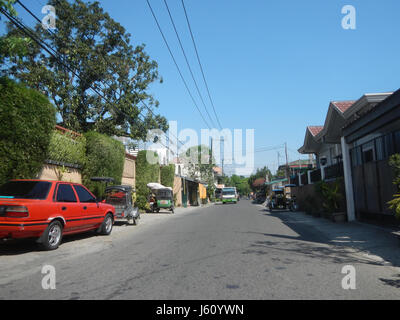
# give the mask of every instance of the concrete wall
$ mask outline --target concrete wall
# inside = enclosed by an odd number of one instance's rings
[[[54,165],[50,164],[45,164],[37,176],[37,179],[48,180],[53,180],[57,181],[58,180],[76,183],[82,183],[82,178],[81,173],[79,169],[65,167],[59,166]]]
[[[125,157],[124,167],[122,177],[122,182],[121,180],[122,185],[129,185],[133,187],[134,189],[136,186],[136,164],[134,159],[129,158]]]
[[[44,164],[41,170],[36,178],[44,180],[58,180],[76,183],[82,183],[82,178],[81,173],[79,169],[72,168],[59,166],[51,164]],[[134,189],[136,185],[136,170],[135,159],[126,157],[125,159],[123,172],[121,184],[126,185],[131,185]]]
[[[182,191],[181,193],[182,187],[182,179],[179,177],[175,176],[174,178],[174,182],[173,191],[174,195],[176,195],[176,200],[175,207],[182,206]]]
[[[292,196],[296,196],[296,200],[300,210],[303,211],[306,209],[308,202],[307,198],[312,197],[315,207],[320,208],[316,211],[322,211],[323,206],[322,205],[323,200],[320,195],[316,192],[315,188],[315,184],[310,184],[306,185],[300,186],[290,188]],[[346,211],[346,201],[344,183],[341,183],[340,187],[340,191],[343,196],[342,200],[339,206],[341,211]],[[333,184],[335,181],[330,181],[326,184]]]

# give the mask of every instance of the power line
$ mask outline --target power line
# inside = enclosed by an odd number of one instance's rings
[[[150,4],[149,0],[146,0],[146,1],[154,19],[160,32],[164,42],[171,56],[180,76],[188,93],[192,100],[202,119],[209,129],[211,129],[210,125],[208,123],[205,119],[196,102],[190,90],[184,77],[183,76],[181,71],[171,50],[167,40],[163,32],[156,16]]]
[[[208,111],[205,103],[201,93],[198,86],[197,81],[196,81],[186,54],[179,35],[175,24],[168,5],[166,0],[164,0],[164,3],[168,12],[172,25],[178,40],[181,49],[185,59],[187,66],[189,70],[194,83],[205,110],[210,120],[212,125],[215,126],[214,122],[211,117]]]
[[[143,100],[139,98],[140,101],[151,114],[155,117],[157,116],[153,111]],[[126,43],[126,41],[125,40],[121,38],[120,41],[121,42],[125,44],[126,46],[130,46],[130,44]],[[107,59],[104,58],[104,55],[103,57],[106,64],[110,66],[110,65]],[[55,0],[58,5],[60,5],[61,8],[62,6],[62,5],[59,0]],[[139,112],[140,116],[141,114],[144,119],[144,115],[141,113],[143,112]],[[157,129],[158,129],[162,130],[159,124]],[[75,16],[72,16],[72,17],[76,22]],[[36,18],[36,20],[40,22],[41,24],[41,21]],[[168,138],[165,132],[164,134],[167,138],[168,140]],[[54,33],[51,33],[55,36],[57,36],[53,34]],[[115,90],[113,90],[114,92],[115,94]],[[16,1],[20,2],[19,0]],[[176,139],[178,140],[177,136]],[[49,28],[48,31],[50,31]],[[33,15],[32,12],[31,14]],[[143,119],[142,121],[144,121]],[[103,84],[104,86],[104,83]]]
[[[46,43],[40,39],[36,38],[36,35],[31,31],[29,29],[23,22],[17,19],[11,15],[4,9],[0,7],[0,12],[4,14],[10,21],[12,23],[35,42],[44,50],[55,59],[64,66],[72,73],[77,77],[82,80],[79,74],[78,74],[68,65],[64,62],[60,60],[59,53],[52,48]],[[115,107],[105,96],[100,93],[97,89],[90,85],[89,88],[93,91],[110,105],[115,112],[125,115],[129,119],[133,122],[137,122],[132,117],[121,110]],[[145,116],[139,111],[138,118],[141,122],[145,123]],[[24,9],[28,11],[37,20],[39,19],[18,0],[18,3],[22,5]],[[174,154],[174,152],[166,146],[160,143]],[[139,116],[140,114],[143,118],[143,121]]]
[[[19,0],[15,0],[38,22],[41,23],[40,19]],[[149,112],[155,117],[157,116],[153,111],[143,100],[144,99],[139,99],[140,101]],[[174,136],[181,145],[185,145],[171,132],[169,133]],[[49,29],[46,30],[54,36],[55,37],[59,37]],[[125,39],[120,39],[125,45],[129,46],[130,45],[123,40]],[[142,122],[144,122],[144,116],[141,111],[140,113],[139,111],[139,115],[142,115],[143,119]],[[61,6],[62,6],[59,0],[54,0]],[[108,59],[103,59],[108,66],[109,64],[107,60]],[[165,132],[164,134],[169,142],[168,137]],[[74,16],[71,17],[75,20],[76,20]],[[161,130],[160,126],[157,128]],[[160,142],[162,145],[166,147],[165,145],[164,145]]]
[[[219,125],[220,129],[222,129],[222,127],[217,114],[215,108],[206,79],[202,65],[197,48],[193,33],[191,27],[186,9],[184,2],[184,0],[181,0],[185,15],[187,23],[190,33],[195,50],[197,58],[200,68],[205,86],[206,87],[209,99],[213,108],[214,114]]]

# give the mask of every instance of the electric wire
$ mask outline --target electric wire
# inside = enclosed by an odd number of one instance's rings
[[[208,95],[210,101],[214,112],[214,114],[219,125],[220,129],[222,129],[222,128],[218,115],[217,115],[215,106],[212,98],[210,92],[209,87],[207,83],[205,75],[196,44],[190,23],[185,5],[183,0],[181,0],[181,1],[184,11],[187,23],[190,33],[193,45],[194,45],[195,50],[197,58],[199,64],[203,79]]]
[[[159,31],[161,35],[171,57],[177,69],[181,79],[192,101],[200,115],[203,121],[210,130],[212,129],[204,117],[194,98],[182,73],[177,62],[173,53],[164,34],[156,16],[150,3],[149,0],[146,0],[148,6],[155,21]]]

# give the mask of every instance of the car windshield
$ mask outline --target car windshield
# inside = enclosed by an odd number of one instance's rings
[[[234,189],[224,189],[223,191],[223,195],[235,195],[236,193]]]
[[[111,190],[107,190],[105,194],[105,199],[106,203],[114,205],[126,205],[126,192],[123,191],[119,189],[109,189]]]
[[[51,186],[51,182],[43,181],[10,181],[0,187],[0,199],[33,199],[44,200],[47,196]]]
[[[156,195],[157,199],[162,200],[171,200],[172,198],[172,192],[168,189],[164,190],[158,190]]]

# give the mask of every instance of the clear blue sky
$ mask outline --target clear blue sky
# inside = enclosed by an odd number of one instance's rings
[[[396,0],[328,0],[274,0],[185,0],[186,6],[215,106],[223,127],[234,129],[255,129],[255,147],[273,146],[287,142],[289,149],[289,160],[297,160],[299,156],[295,151],[303,144],[306,125],[323,125],[329,103],[333,100],[357,99],[365,93],[393,91],[400,88],[400,65],[399,61],[400,43],[398,37],[400,30],[400,1]],[[145,0],[102,0],[101,5],[114,19],[122,24],[132,36],[133,44],[146,44],[146,51],[159,65],[159,71],[165,83],[152,85],[151,91],[160,102],[159,112],[169,119],[178,121],[179,129],[188,128],[199,130],[205,126],[186,91],[148,8]],[[199,107],[204,111],[191,80],[162,0],[150,1]],[[184,16],[180,0],[167,0],[204,97],[208,101]],[[342,16],[341,10],[344,5],[352,5],[356,8],[357,20],[356,30],[344,30],[341,25]],[[255,166],[267,165],[276,170],[277,151],[256,153]],[[45,4],[45,0],[24,0],[40,17],[40,5]],[[280,163],[284,162],[284,153],[282,148]],[[21,18],[31,21],[26,15],[21,13]],[[212,110],[208,103],[210,115]]]

